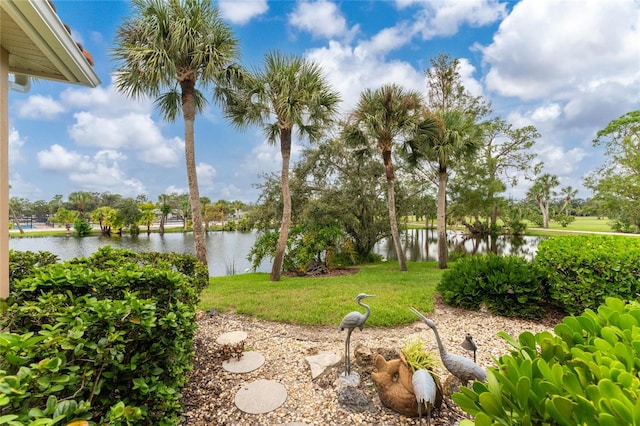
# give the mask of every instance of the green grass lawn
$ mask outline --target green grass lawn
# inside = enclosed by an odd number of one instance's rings
[[[221,312],[234,310],[238,313],[266,320],[304,325],[333,325],[337,327],[346,314],[354,310],[365,311],[353,299],[360,292],[377,295],[362,301],[371,307],[373,313],[368,321],[367,326],[389,327],[414,322],[418,318],[408,310],[412,306],[425,313],[433,312],[433,297],[443,272],[437,266],[437,262],[408,262],[408,272],[400,272],[397,262],[384,262],[372,265],[361,266],[356,274],[328,277],[284,277],[278,282],[270,282],[268,273],[253,273],[221,277],[212,277],[210,286],[202,292],[199,309],[208,310],[212,307]]]
[[[565,227],[554,221],[550,221],[548,229],[559,230],[594,232],[613,232],[608,218],[600,218],[593,216],[589,216],[585,217],[576,217],[574,221]],[[528,228],[538,228],[535,224],[528,222],[527,223]]]

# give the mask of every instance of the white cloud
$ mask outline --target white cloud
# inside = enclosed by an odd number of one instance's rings
[[[196,165],[196,175],[197,173],[199,191],[203,192],[212,190],[214,187],[214,179],[216,175],[216,170],[212,165],[205,163],[201,162]]]
[[[606,2],[598,0],[573,1],[559,0],[549,1],[523,0],[515,5],[511,13],[502,23],[491,44],[481,48],[485,61],[490,67],[486,80],[487,88],[504,96],[515,96],[523,99],[550,98],[555,100],[570,98],[574,93],[614,81],[620,83],[620,90],[615,96],[625,96],[628,91],[634,89],[637,95],[640,49],[640,28],[638,24],[639,4],[633,0],[613,0]]]
[[[295,27],[310,33],[315,37],[328,39],[336,37],[340,38],[353,35],[357,27],[349,31],[346,20],[338,8],[336,4],[325,0],[321,0],[314,2],[299,2],[293,12],[288,15],[290,24]]]
[[[275,172],[281,169],[282,161],[279,149],[265,141],[264,142],[254,147],[244,159],[239,169],[238,173],[245,175],[251,171],[253,171],[256,176],[262,173],[266,173]]]
[[[110,85],[106,87],[101,86],[89,89],[85,88],[66,88],[60,95],[61,102],[67,107],[71,109],[80,109],[90,111],[97,115],[111,117],[123,115],[130,112],[143,114],[152,112],[154,107],[153,99],[147,97],[143,97],[134,100],[117,91],[114,82],[114,76],[112,76]]]
[[[82,146],[94,146],[109,149],[125,149],[137,151],[141,161],[167,167],[173,167],[180,163],[183,153],[183,142],[179,138],[165,139],[156,124],[149,115],[134,113],[129,113],[119,117],[112,118],[97,116],[89,112],[80,112],[74,115],[76,122],[69,129],[69,135],[77,143]]]
[[[184,187],[178,187],[174,185],[171,185],[167,187],[163,193],[164,194],[179,194],[177,195],[184,194],[188,194],[188,189]]]
[[[422,2],[411,2],[414,4],[418,4],[422,7],[416,17],[414,26],[415,30],[420,33],[423,39],[428,40],[437,37],[455,35],[463,24],[478,27],[489,25],[503,18],[506,14],[505,4],[495,0],[429,0]],[[406,8],[409,2],[398,2],[398,7]]]
[[[10,165],[16,163],[23,161],[21,150],[26,142],[26,140],[21,137],[17,129],[12,128],[9,133],[9,155],[8,157]]]
[[[360,47],[352,48],[337,42],[330,42],[328,47],[314,49],[307,52],[307,57],[321,65],[331,86],[342,95],[342,112],[346,113],[356,105],[363,89],[368,88],[376,89],[385,84],[399,83],[407,89],[424,92],[425,88],[424,75],[409,64],[401,61],[387,61],[369,53]]]
[[[395,26],[383,29],[371,38],[371,40],[360,43],[359,49],[363,50],[369,54],[374,55],[383,55],[391,51],[393,51],[409,43],[413,37],[413,34],[410,28],[408,28],[406,24],[402,23]]]
[[[18,103],[18,116],[22,118],[26,118],[44,120],[50,120],[67,110],[64,105],[49,96],[36,95],[32,95],[25,101]]]
[[[584,158],[588,156],[587,152],[581,148],[576,147],[565,151],[561,146],[547,144],[543,143],[537,145],[536,151],[540,159],[544,162],[545,170],[549,173],[560,176],[572,174],[580,169],[580,163]],[[571,159],[571,161],[567,161],[567,159]]]
[[[266,13],[268,9],[267,0],[219,0],[218,5],[222,16],[226,19],[234,23],[242,25],[247,23],[254,17]]]
[[[559,104],[555,103],[550,104],[541,106],[537,108],[532,112],[531,117],[533,121],[538,123],[557,119],[561,113],[561,108]]]
[[[55,144],[48,150],[38,152],[37,157],[38,164],[42,169],[65,175],[74,186],[86,191],[119,193],[125,196],[135,196],[146,193],[146,187],[137,179],[129,177],[120,168],[119,161],[126,160],[126,155],[113,150],[100,150],[92,157],[68,150],[59,145]]]

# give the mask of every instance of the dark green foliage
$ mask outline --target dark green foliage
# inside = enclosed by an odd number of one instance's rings
[[[463,387],[451,397],[464,411],[475,416],[475,426],[507,425],[640,425],[638,405],[640,394],[640,344],[640,304],[634,301],[628,304],[617,298],[609,298],[596,311],[586,310],[581,316],[567,317],[554,328],[555,334],[544,332],[534,334],[525,331],[516,340],[503,332],[499,333],[513,348],[510,353],[499,358],[496,366],[487,369],[487,383],[474,382],[471,389]],[[474,424],[465,419],[460,426]]]
[[[78,217],[74,221],[73,226],[75,230],[76,234],[76,236],[81,237],[87,236],[91,234],[91,225],[83,218]]]
[[[621,236],[597,235],[577,235],[546,239],[539,244],[535,262],[542,267],[547,275],[550,299],[555,305],[569,313],[581,313],[585,308],[595,309],[609,296],[630,300],[636,299],[640,289],[640,239]]]
[[[60,422],[83,419],[100,424],[168,425],[177,423],[180,414],[179,391],[186,381],[186,374],[192,367],[195,306],[204,281],[203,268],[192,255],[141,253],[104,247],[91,257],[32,268],[31,275],[15,282],[6,313],[0,320],[0,328],[12,331],[0,334],[0,419],[9,417],[16,425],[29,424],[39,419],[50,419]]]
[[[290,229],[287,242],[287,249],[285,253],[282,270],[300,275],[306,274],[309,270],[321,265],[325,267],[335,264],[333,261],[338,253],[342,253],[338,259],[342,265],[351,257],[355,263],[355,255],[348,244],[341,243],[344,239],[343,234],[337,226],[326,226],[317,230],[312,230],[303,225],[298,225]],[[266,257],[274,258],[279,234],[278,230],[264,233],[258,237],[247,258],[252,261],[254,271]]]
[[[518,256],[499,256],[490,254],[485,256],[471,256],[460,259],[448,270],[444,274],[437,288],[445,302],[457,307],[478,311],[483,303],[491,313],[509,317],[534,318],[541,317],[545,312],[541,305],[544,300],[543,286],[543,275],[538,267]]]
[[[554,221],[558,222],[561,226],[566,228],[569,224],[575,221],[575,217],[571,215],[559,214],[560,215],[555,215],[553,218]]]
[[[58,256],[46,251],[33,252],[29,251],[20,252],[22,251],[9,250],[9,279],[11,287],[13,287],[13,283],[16,281],[31,275],[34,268],[39,266],[43,266],[59,262]]]

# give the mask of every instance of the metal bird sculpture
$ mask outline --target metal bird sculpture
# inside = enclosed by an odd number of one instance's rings
[[[473,359],[475,363],[476,361],[476,355],[477,347],[475,343],[471,334],[467,333],[464,340],[461,345],[464,349],[468,350],[473,352]]]
[[[486,372],[473,361],[463,356],[448,353],[441,340],[434,322],[426,317],[415,308],[409,308],[415,314],[432,329],[435,335],[441,359],[446,369],[460,380],[464,386],[471,380],[486,381]]]
[[[422,423],[422,407],[426,405],[427,409],[427,425],[430,425],[431,411],[436,399],[436,385],[435,381],[429,372],[423,369],[418,369],[413,373],[412,382],[414,392],[418,406],[418,412],[421,425]]]
[[[369,306],[361,302],[363,298],[376,296],[363,293],[361,293],[356,296],[355,301],[367,310],[364,314],[357,311],[349,312],[342,320],[340,326],[340,331],[348,329],[345,344],[346,375],[350,375],[350,340],[351,334],[355,328],[359,328],[362,332],[363,327],[369,316],[371,311]]]

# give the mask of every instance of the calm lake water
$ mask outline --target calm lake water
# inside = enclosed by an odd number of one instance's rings
[[[9,248],[20,251],[48,251],[56,255],[62,260],[88,256],[97,251],[99,247],[109,245],[139,251],[194,253],[193,233],[170,233],[162,235],[158,233],[145,234],[137,236],[87,237],[82,238],[70,237],[9,238]],[[241,273],[250,271],[251,264],[246,258],[256,239],[256,232],[226,232],[209,232],[206,237],[209,269],[211,276],[222,276]],[[537,246],[542,237],[529,237],[517,238],[500,236],[494,239],[488,238],[481,239],[465,237],[462,233],[449,232],[449,252],[485,253],[490,250],[498,254],[516,254],[531,260],[535,254]],[[402,237],[407,260],[414,261],[437,260],[437,244],[436,233],[432,230],[416,229],[403,232]],[[384,240],[375,247],[374,251],[389,260],[397,259],[391,240]],[[271,264],[269,259],[257,268],[257,272],[270,272]]]

